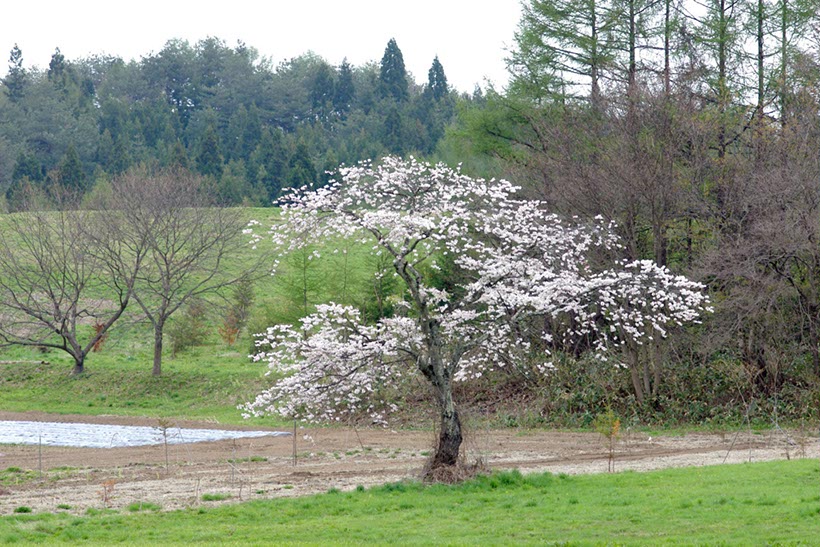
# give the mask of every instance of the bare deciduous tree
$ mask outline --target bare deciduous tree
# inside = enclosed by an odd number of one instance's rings
[[[123,235],[132,245],[145,244],[145,257],[137,277],[134,298],[154,330],[153,375],[161,375],[164,330],[170,317],[192,299],[219,292],[258,272],[262,258],[261,253],[249,253],[248,261],[242,262],[240,256],[250,245],[243,233],[246,223],[239,210],[216,207],[203,190],[201,177],[182,170],[152,172],[137,168],[112,182],[112,194],[108,208],[119,212],[123,225]]]
[[[139,241],[125,251],[104,211],[87,211],[72,209],[64,203],[55,210],[43,210],[34,205],[23,211],[3,216],[0,238],[0,339],[4,344],[54,348],[66,352],[74,359],[74,374],[84,373],[85,359],[125,310],[133,294],[134,284],[144,250]]]

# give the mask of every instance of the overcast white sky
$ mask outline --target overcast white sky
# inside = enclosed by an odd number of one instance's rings
[[[5,74],[9,52],[16,42],[23,52],[24,66],[46,68],[56,46],[69,60],[97,53],[117,55],[129,61],[160,50],[169,38],[182,38],[194,43],[207,36],[217,36],[233,47],[239,38],[276,64],[311,50],[335,65],[345,57],[354,65],[381,59],[388,39],[395,38],[403,54],[406,67],[420,84],[425,81],[434,56],[438,55],[450,83],[459,90],[471,92],[476,84],[490,80],[500,89],[506,82],[505,59],[506,49],[511,46],[521,10],[519,0],[299,0],[275,1],[225,0],[220,2],[179,0],[135,0],[127,3],[110,0],[19,0],[4,4],[0,26],[0,74]]]

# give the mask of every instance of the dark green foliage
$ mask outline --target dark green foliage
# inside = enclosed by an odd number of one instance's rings
[[[81,192],[85,190],[86,182],[86,177],[76,149],[73,145],[70,145],[63,159],[59,169],[58,183],[64,188],[73,191]]]
[[[282,132],[277,129],[271,130],[267,129],[262,133],[262,138],[250,158],[247,175],[250,181],[265,192],[268,204],[275,200],[281,191],[288,166],[289,154],[284,142],[285,138]]]
[[[317,173],[306,144],[301,141],[297,146],[293,155],[290,159],[288,164],[287,185],[293,188],[309,187],[310,188],[315,187],[317,180]]]
[[[106,171],[114,175],[124,173],[131,166],[132,162],[127,140],[121,136],[114,143],[111,159],[107,166]]]
[[[404,63],[402,53],[395,40],[391,38],[388,42],[383,56],[381,60],[379,74],[379,90],[381,98],[389,98],[399,102],[407,100],[409,96],[407,74]]]
[[[58,89],[65,90],[71,80],[70,68],[59,48],[56,48],[54,53],[51,58],[47,74],[48,80],[52,82]]]
[[[36,157],[32,154],[28,154],[25,152],[21,152],[18,156],[17,160],[15,164],[12,176],[12,181],[17,182],[26,179],[33,181],[41,181],[44,177],[42,172],[42,168]]]
[[[396,41],[391,41],[383,65],[371,63],[356,67],[344,60],[336,69],[314,54],[301,55],[274,67],[260,59],[256,51],[242,43],[232,49],[219,39],[209,38],[193,44],[182,40],[170,40],[160,51],[128,63],[116,57],[97,55],[71,61],[57,48],[46,71],[23,69],[22,52],[15,46],[2,90],[11,98],[0,106],[0,190],[9,191],[13,183],[26,177],[36,186],[44,187],[45,174],[60,171],[68,147],[73,145],[86,176],[97,171],[116,176],[136,164],[188,167],[214,178],[213,184],[224,203],[270,203],[280,195],[281,189],[296,184],[324,184],[328,177],[318,172],[333,168],[327,161],[351,164],[392,152],[432,153],[452,113],[439,115],[422,106],[420,89],[410,84]],[[228,181],[220,180],[230,163],[232,167]],[[25,160],[15,172],[15,157]],[[302,142],[310,153],[297,149]],[[391,127],[383,128],[388,115]]]
[[[236,319],[236,325],[240,330],[245,328],[250,317],[255,301],[255,294],[253,281],[247,277],[238,282],[234,288],[230,298],[229,311]]]
[[[248,180],[247,171],[244,161],[240,159],[229,162],[225,168],[221,177],[217,183],[214,192],[218,203],[224,205],[239,205],[243,204],[252,205],[263,205],[267,200],[262,198],[259,193]]]
[[[370,322],[375,322],[384,317],[391,317],[394,312],[394,299],[399,289],[399,279],[393,275],[393,267],[389,258],[385,255],[371,256],[370,265],[375,273],[366,279],[361,290],[365,297],[359,306],[365,319]]]
[[[5,91],[8,97],[13,102],[19,102],[23,97],[25,89],[28,83],[28,76],[26,71],[22,65],[23,61],[22,52],[16,43],[10,52],[8,70],[6,77],[2,80],[5,86]]]
[[[333,103],[336,112],[343,114],[350,110],[353,104],[355,97],[355,86],[353,76],[353,71],[351,66],[345,58],[339,67],[336,85],[334,90]]]
[[[171,341],[172,356],[176,357],[177,353],[196,346],[202,345],[207,339],[210,333],[209,328],[206,307],[206,303],[202,300],[195,299],[189,302],[183,309],[181,313],[177,314],[168,330]]]
[[[334,73],[331,67],[325,63],[320,63],[316,69],[310,87],[310,98],[314,115],[317,120],[327,120],[333,111],[334,105],[335,90]]]
[[[428,72],[428,81],[426,90],[436,102],[448,96],[449,90],[446,76],[443,68],[437,56],[436,56]]]
[[[220,151],[219,139],[214,127],[209,125],[199,143],[199,149],[196,158],[196,166],[199,173],[205,176],[210,176],[219,179],[223,171],[223,160]]]
[[[190,160],[186,149],[183,143],[179,139],[173,144],[172,154],[168,166],[171,168],[176,168],[186,170],[190,168]]]
[[[402,155],[407,150],[407,143],[403,136],[404,130],[401,114],[399,108],[395,106],[391,106],[387,112],[383,124],[382,140],[389,153],[398,155]]]

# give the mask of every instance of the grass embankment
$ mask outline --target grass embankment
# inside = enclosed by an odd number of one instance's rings
[[[66,414],[141,416],[163,418],[214,420],[223,423],[244,423],[236,406],[253,398],[269,382],[264,376],[266,366],[250,363],[246,355],[213,346],[195,348],[176,358],[166,360],[164,373],[158,377],[151,376],[151,350],[147,346],[134,352],[116,351],[91,360],[85,374],[72,377],[70,359],[56,351],[43,355],[17,350],[3,354],[0,359],[17,362],[0,365],[0,409],[8,411],[37,411]],[[254,420],[258,424],[267,423],[275,425],[273,420]],[[35,359],[43,359],[44,363],[37,363]]]
[[[177,543],[202,542],[276,544],[290,542],[323,544],[358,543],[400,543],[453,544],[473,543],[594,544],[656,544],[660,543],[756,545],[765,544],[815,544],[820,526],[819,474],[816,460],[795,461],[667,470],[654,472],[579,476],[534,475],[522,477],[518,472],[503,473],[457,486],[408,484],[397,484],[346,493],[335,491],[312,497],[249,503],[209,508],[206,501],[189,510],[165,513],[152,511],[128,514],[98,512],[78,518],[67,514],[17,515],[0,519],[0,542],[85,540],[100,543]],[[146,500],[145,507],[157,509],[152,500]]]

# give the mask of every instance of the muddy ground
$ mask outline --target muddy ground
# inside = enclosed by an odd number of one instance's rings
[[[433,432],[380,429],[311,428],[297,430],[294,462],[294,437],[264,437],[178,445],[99,449],[0,445],[0,471],[5,479],[0,488],[0,514],[12,514],[17,507],[26,506],[37,512],[65,511],[80,514],[91,508],[122,509],[140,501],[157,505],[166,510],[196,506],[324,492],[332,488],[343,490],[417,478],[434,443]],[[820,445],[815,432],[773,430],[764,432],[699,433],[680,436],[651,436],[624,430],[614,446],[615,471],[653,469],[820,456]],[[473,430],[463,446],[467,461],[481,460],[492,469],[519,468],[522,472],[583,473],[606,472],[610,463],[608,443],[597,433],[520,430]],[[157,420],[145,418],[75,416],[0,412],[0,420],[54,421],[157,426]],[[174,426],[214,428],[221,427],[212,422],[174,422]],[[221,494],[229,497],[223,502],[202,501],[205,494]],[[20,468],[22,472],[9,472],[7,468]]]

